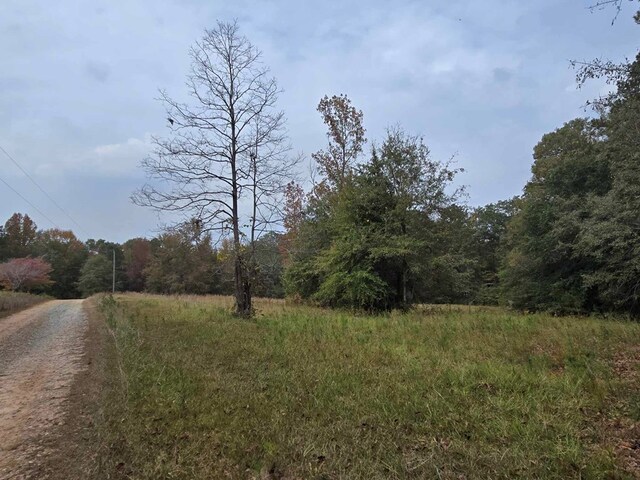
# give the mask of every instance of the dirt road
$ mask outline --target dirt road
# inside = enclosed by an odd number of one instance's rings
[[[47,455],[46,439],[64,419],[64,410],[75,375],[83,369],[82,360],[87,322],[81,300],[56,301],[49,302],[0,320],[0,479],[19,479],[30,478],[29,472]]]

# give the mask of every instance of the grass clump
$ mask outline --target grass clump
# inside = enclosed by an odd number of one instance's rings
[[[0,318],[5,317],[17,312],[31,307],[50,299],[50,297],[39,295],[35,295],[27,293],[18,292],[0,291]]]
[[[179,478],[323,478],[594,478],[631,476],[617,456],[616,445],[602,425],[632,401],[633,389],[630,380],[614,373],[618,353],[635,349],[640,326],[633,323],[519,314],[497,310],[440,309],[382,316],[360,316],[271,301],[257,302],[261,314],[255,322],[238,319],[229,314],[230,299],[127,295],[102,303],[116,346],[110,369],[112,382],[105,400],[104,438],[108,447],[102,466],[104,475],[138,479]]]

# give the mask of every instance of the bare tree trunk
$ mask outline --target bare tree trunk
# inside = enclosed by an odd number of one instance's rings
[[[403,305],[407,305],[408,301],[407,296],[407,276],[406,265],[403,265],[402,280],[402,284],[403,289],[402,296]]]
[[[242,245],[240,239],[240,230],[238,218],[238,206],[237,183],[235,180],[235,167],[233,170],[234,174],[233,189],[234,192],[232,204],[233,218],[232,222],[233,224],[234,265],[235,297],[235,310],[237,315],[244,316],[250,316],[252,309],[251,301],[250,286],[246,278],[246,271],[243,259]]]
[[[238,200],[239,200],[238,170],[237,159],[238,159],[237,148],[237,121],[234,106],[234,92],[235,86],[232,80],[229,87],[229,111],[231,135],[231,169],[232,191],[232,215],[234,255],[235,259],[234,263],[235,299],[236,308],[235,313],[240,316],[245,317],[251,316],[252,312],[250,285],[247,279],[247,273],[242,250],[242,244],[240,239],[239,210]],[[232,61],[228,63],[229,77],[234,78]]]
[[[256,254],[257,226],[258,204],[259,201],[258,197],[257,182],[258,152],[257,139],[255,151],[250,154],[250,169],[252,200],[252,210],[251,215],[249,247],[250,249],[249,272],[249,279],[250,283],[248,291],[251,292],[251,287],[256,281],[257,275]],[[256,135],[258,135],[258,130],[256,127]]]

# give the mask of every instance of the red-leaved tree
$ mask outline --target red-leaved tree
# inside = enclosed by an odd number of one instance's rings
[[[47,285],[52,283],[49,276],[52,270],[52,266],[41,258],[16,258],[0,264],[0,285],[7,289],[14,291],[26,291],[38,287]]]

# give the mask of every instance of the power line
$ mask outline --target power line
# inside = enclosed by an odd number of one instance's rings
[[[21,171],[49,200],[79,228],[84,234],[88,236],[86,232],[75,219],[52,198],[32,177],[6,150],[0,145],[0,149]]]
[[[54,227],[58,228],[58,227],[54,221],[53,221],[39,209],[16,190],[8,183],[3,179],[0,176],[0,181],[4,184],[23,200],[28,204],[43,217],[51,223]]]

